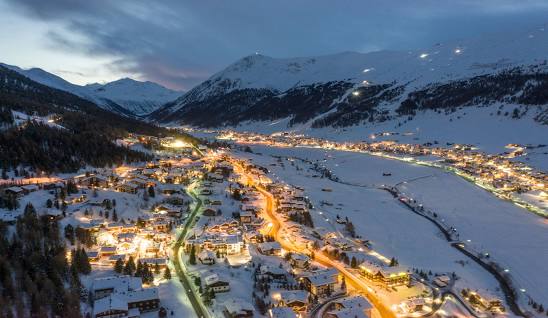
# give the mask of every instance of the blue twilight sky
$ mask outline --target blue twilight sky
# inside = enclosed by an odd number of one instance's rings
[[[413,49],[430,46],[435,43],[472,37],[480,33],[504,32],[517,28],[533,27],[548,22],[548,0],[346,0],[342,1],[324,0],[142,0],[0,0],[0,62],[17,65],[23,67],[40,67],[77,84],[111,81],[126,76],[142,80],[151,80],[175,89],[187,90],[237,59],[256,52],[274,57],[314,56],[347,51],[365,52],[386,49]]]

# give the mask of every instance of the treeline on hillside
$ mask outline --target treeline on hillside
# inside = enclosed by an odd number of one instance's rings
[[[29,166],[48,172],[74,172],[86,164],[97,167],[117,165],[127,162],[145,161],[151,159],[147,154],[116,145],[104,135],[90,130],[75,134],[64,129],[54,128],[34,122],[29,122],[23,126],[9,129],[0,134],[0,165],[2,169],[8,170],[19,165]]]
[[[80,304],[81,285],[78,274],[83,272],[75,265],[69,265],[67,261],[65,244],[60,235],[59,224],[55,221],[46,216],[38,216],[33,206],[28,204],[24,213],[18,220],[15,226],[16,230],[12,235],[7,225],[0,221],[0,317],[4,318],[13,317],[81,317]]]
[[[41,116],[56,114],[62,119],[58,123],[76,133],[87,131],[95,131],[110,138],[117,138],[125,136],[128,132],[147,135],[160,136],[174,135],[187,140],[193,140],[191,136],[172,131],[132,118],[119,115],[103,109],[92,102],[75,95],[71,93],[49,87],[36,82],[16,72],[0,66],[0,111],[0,123],[12,123],[11,110],[16,110],[28,114],[35,114]]]

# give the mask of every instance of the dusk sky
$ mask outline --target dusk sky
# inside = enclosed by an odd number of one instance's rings
[[[287,1],[283,0],[269,1],[111,1],[103,0],[85,1],[63,0],[0,0],[0,19],[2,26],[0,37],[0,62],[25,67],[39,67],[78,84],[110,81],[127,76],[137,79],[155,81],[173,89],[187,90],[241,57],[257,52],[274,57],[314,56],[347,51],[366,52],[387,49],[412,49],[431,46],[435,43],[472,37],[481,33],[504,32],[516,28],[527,28],[548,22],[548,1],[471,0],[389,1]]]

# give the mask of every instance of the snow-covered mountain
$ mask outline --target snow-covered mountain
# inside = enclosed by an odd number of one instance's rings
[[[111,100],[135,114],[140,116],[148,114],[155,110],[164,104],[178,98],[183,93],[168,89],[156,83],[148,81],[144,82],[136,81],[128,77],[105,84],[89,84],[84,87],[89,93],[102,99]]]
[[[492,34],[466,41],[434,45],[429,49],[405,51],[383,51],[367,53],[346,52],[327,56],[300,58],[273,58],[261,55],[247,56],[214,75],[173,102],[167,104],[150,115],[151,119],[163,122],[178,122],[200,126],[212,126],[235,125],[248,121],[263,121],[289,118],[289,125],[308,123],[312,127],[360,125],[411,116],[431,109],[453,111],[459,107],[489,105],[497,103],[536,106],[538,121],[545,122],[548,118],[546,107],[548,96],[544,93],[548,87],[548,31],[543,26],[525,31],[517,31],[512,34]],[[525,110],[520,108],[516,118]]]
[[[69,92],[91,101],[105,109],[111,111],[128,116],[143,116],[157,109],[164,104],[174,100],[183,93],[171,90],[150,81],[145,82],[137,81],[129,78],[125,78],[105,84],[94,83],[83,86],[73,84],[58,76],[38,68],[24,69],[14,66],[0,63],[0,65],[15,71],[37,82],[47,86]]]

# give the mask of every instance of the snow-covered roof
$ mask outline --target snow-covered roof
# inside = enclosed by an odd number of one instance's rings
[[[108,289],[112,289],[116,292],[125,292],[129,290],[133,290],[140,289],[142,284],[141,278],[124,275],[125,276],[111,276],[102,278],[98,278],[93,281],[92,291]]]
[[[20,187],[23,189],[29,191],[35,191],[39,189],[40,188],[36,185],[24,185]]]
[[[344,318],[369,318],[365,313],[363,309],[355,308],[349,308],[351,309],[346,309],[331,311],[327,313],[331,316],[329,317]]]
[[[280,301],[282,301],[286,304],[289,304],[296,301],[304,303],[308,303],[309,294],[307,291],[303,290],[288,290],[286,291],[282,291],[278,294],[280,294]]]
[[[225,302],[224,306],[227,312],[235,316],[239,314],[244,314],[247,312],[254,312],[254,307],[248,302],[244,300],[240,299],[232,299]]]
[[[363,297],[359,296],[349,296],[342,298],[335,301],[336,304],[338,304],[347,309],[350,308],[359,308],[362,310],[368,309],[373,307],[372,306],[368,300]]]
[[[263,251],[273,250],[277,249],[281,249],[281,247],[280,243],[275,241],[276,242],[266,242],[258,244],[258,248]]]
[[[20,187],[16,186],[11,186],[13,187],[9,187],[4,190],[4,191],[8,191],[16,193],[22,192],[24,190]]]
[[[275,307],[270,309],[269,310],[269,317],[276,318],[294,318],[298,317],[297,315],[291,308],[287,307]]]
[[[146,288],[129,291],[126,296],[127,302],[130,303],[156,299],[159,299],[158,292],[158,288],[154,287],[150,288]]]
[[[122,295],[113,294],[94,301],[93,311],[95,315],[111,310],[115,310],[128,311],[128,304]]]

